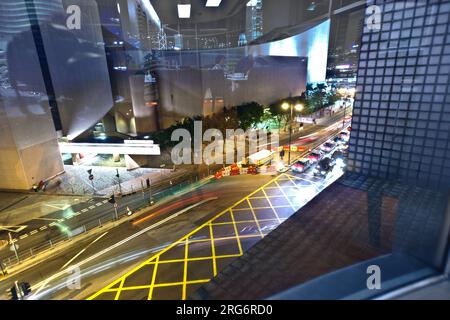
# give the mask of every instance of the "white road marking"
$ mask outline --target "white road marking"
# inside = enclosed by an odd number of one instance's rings
[[[79,267],[95,259],[112,250],[133,239],[145,233],[184,213],[200,205],[209,201],[218,199],[217,197],[213,197],[201,201],[175,213],[168,217],[144,229],[124,239],[109,247],[104,249],[97,253],[76,264]],[[33,295],[32,298],[36,296],[51,280],[59,277],[68,273],[64,270],[59,272],[44,280],[32,287],[33,290],[37,289]]]
[[[83,209],[82,208],[81,212],[85,212],[89,211],[89,209],[85,209],[87,208]]]
[[[38,232],[38,230],[37,231],[36,229],[32,231],[28,234],[32,235]]]
[[[20,240],[21,238],[21,240],[26,238],[27,236],[28,238],[28,234],[25,234],[19,237]]]
[[[66,267],[79,256],[90,246],[99,240],[109,232],[105,232],[88,245],[72,258],[65,264],[60,268],[60,270],[65,268]]]
[[[88,209],[94,209],[96,207],[93,205],[88,207],[90,208]]]
[[[71,206],[68,204],[45,204],[46,206],[54,208],[60,210],[65,210],[69,208]]]
[[[98,202],[96,205],[97,207],[103,205],[103,202]]]
[[[47,226],[43,226],[38,229],[41,230],[41,231],[47,229]]]
[[[0,230],[5,230],[11,232],[17,233],[21,231],[26,228],[27,228],[27,225],[20,225],[16,226],[0,226]]]
[[[34,218],[31,220],[38,220],[53,221],[58,221],[58,219],[56,218]]]

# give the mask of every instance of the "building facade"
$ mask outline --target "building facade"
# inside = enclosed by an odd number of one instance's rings
[[[349,153],[349,163],[352,171],[386,179],[399,179],[407,183],[436,188],[450,188],[450,97],[449,93],[450,59],[450,32],[448,28],[450,9],[450,1],[385,1],[377,0],[368,2],[368,8],[362,43],[358,73],[356,96]]]

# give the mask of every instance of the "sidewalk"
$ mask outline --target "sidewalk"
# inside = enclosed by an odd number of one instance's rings
[[[142,182],[146,187],[146,179],[150,179],[153,182],[163,179],[169,178],[173,173],[171,169],[139,168],[130,172],[125,168],[104,167],[92,166],[82,166],[64,165],[65,172],[61,175],[54,178],[50,183],[45,193],[50,194],[67,194],[90,195],[94,195],[94,189],[96,195],[108,195],[114,192],[119,192],[119,179],[122,191],[125,194],[142,188]],[[91,168],[94,179],[90,181],[88,172]],[[119,172],[119,178],[116,176]]]
[[[108,232],[121,225],[137,218],[143,213],[147,213],[150,206],[145,207],[140,209],[131,216],[123,216],[118,220],[112,220],[98,227],[86,231],[75,237],[69,238],[29,258],[24,260],[19,264],[7,268],[8,274],[0,277],[0,281],[3,281],[18,273],[23,272],[31,268],[44,261],[48,258],[62,253],[66,250],[70,248],[75,244],[87,240],[91,239],[101,233]],[[182,196],[201,186],[209,181],[213,177],[209,176],[202,179],[201,183],[192,186],[193,189],[187,188],[178,193],[176,196]],[[165,198],[152,207],[154,210],[163,206],[174,199],[170,196]],[[100,257],[103,253],[99,252],[89,257],[91,258],[95,256]],[[68,270],[64,270],[56,274],[66,274]]]

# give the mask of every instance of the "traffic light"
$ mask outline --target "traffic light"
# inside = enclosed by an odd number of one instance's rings
[[[108,202],[112,204],[115,204],[116,202],[114,193],[109,199]]]
[[[10,290],[9,294],[10,300],[18,300],[18,296],[17,291],[15,286],[14,286],[10,288]]]
[[[20,283],[20,284],[22,291],[23,295],[26,296],[31,293],[31,287],[29,283],[27,282],[24,282]]]

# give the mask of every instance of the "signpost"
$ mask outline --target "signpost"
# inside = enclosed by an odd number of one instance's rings
[[[114,204],[115,218],[116,220],[120,219],[118,217],[118,205],[116,201]]]
[[[92,169],[88,169],[90,170],[87,170],[87,172],[89,176],[90,177],[88,177],[91,182],[92,187],[94,196],[95,194],[94,179],[94,177],[92,173]]]
[[[17,246],[13,240],[10,232],[8,233],[10,242],[12,244],[11,249],[13,251],[14,251],[16,257],[19,264],[21,262],[18,254],[17,249],[18,249]]]
[[[118,180],[119,190],[119,191],[122,196],[122,190],[121,185],[119,172],[117,168],[116,169],[116,176]]]

